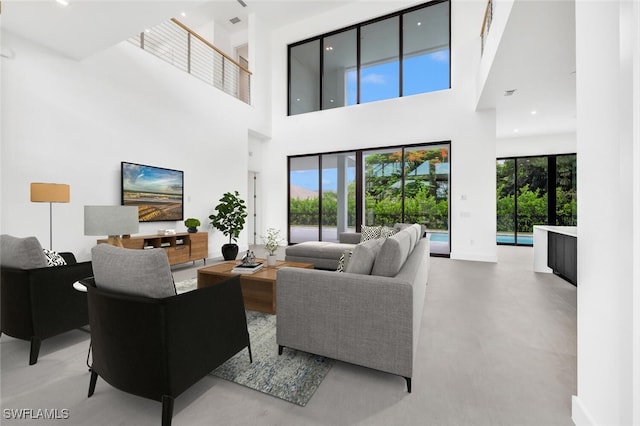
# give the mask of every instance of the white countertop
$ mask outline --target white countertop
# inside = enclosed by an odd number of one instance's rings
[[[539,225],[534,225],[534,232],[537,227],[537,229],[544,230],[549,232],[553,232],[570,236],[577,237],[577,226],[561,226]]]

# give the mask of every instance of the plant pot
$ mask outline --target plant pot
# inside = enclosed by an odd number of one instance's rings
[[[267,266],[275,266],[277,262],[275,253],[274,255],[268,254],[267,257]]]
[[[189,227],[187,230],[187,232],[192,233],[197,233],[197,228],[195,227]]]
[[[239,248],[237,244],[231,243],[227,243],[222,246],[222,252],[224,260],[235,260],[237,257],[238,252]]]

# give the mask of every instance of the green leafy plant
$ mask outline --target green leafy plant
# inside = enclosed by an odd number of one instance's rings
[[[188,218],[184,221],[184,225],[188,228],[195,228],[201,225],[201,223],[199,219],[195,218]]]
[[[276,252],[279,246],[284,240],[280,234],[281,230],[274,228],[268,228],[265,235],[261,237],[265,244],[265,248],[270,255],[275,255]]]
[[[219,201],[219,204],[215,207],[216,213],[209,216],[211,226],[221,231],[224,235],[229,237],[229,245],[232,241],[237,241],[239,234],[244,227],[245,221],[247,215],[245,202],[239,196],[238,190],[233,193],[229,192],[225,193]]]

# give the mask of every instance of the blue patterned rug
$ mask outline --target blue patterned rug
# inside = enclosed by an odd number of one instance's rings
[[[301,406],[306,405],[332,366],[332,360],[323,357],[286,348],[280,357],[277,352],[276,335],[276,316],[252,311],[246,311],[253,359],[253,363],[249,362],[248,352],[244,349],[211,373],[216,376]],[[175,283],[178,293],[195,289],[195,279]]]

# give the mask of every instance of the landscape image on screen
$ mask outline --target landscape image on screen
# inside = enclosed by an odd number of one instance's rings
[[[170,221],[183,220],[183,172],[181,171],[130,163],[122,162],[122,204],[128,206],[138,206],[139,214],[139,221],[143,222],[156,221]]]

